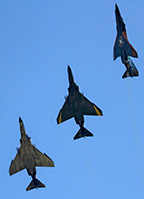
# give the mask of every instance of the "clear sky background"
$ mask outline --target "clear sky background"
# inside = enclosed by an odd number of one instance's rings
[[[40,198],[45,199],[49,198],[54,199],[129,199],[144,199],[144,67],[143,55],[144,51],[144,0],[121,0],[117,1],[111,0],[75,0],[51,0],[12,1],[8,0],[5,1],[0,1],[0,108],[0,130],[1,134],[0,145],[0,174],[1,178],[0,195],[4,198],[25,199]],[[46,185],[45,189],[34,190],[27,192],[25,190],[31,180],[26,171],[24,170],[10,177],[8,172],[11,161],[17,153],[16,148],[20,146],[19,141],[20,137],[19,124],[18,119],[20,115],[22,118],[28,135],[39,150],[46,153],[51,157],[55,164],[55,168],[37,168],[37,178]],[[65,101],[64,96],[68,94],[68,80],[67,67],[68,63],[71,67],[75,81],[86,97],[103,110],[103,117],[91,116],[85,116],[85,127],[95,135],[91,138],[81,139],[74,141],[73,138],[79,129],[73,118],[59,125],[55,122],[60,109]],[[128,39],[137,51],[139,58],[132,58],[139,72],[140,76],[135,78],[122,79],[125,68],[120,59],[113,61],[113,46],[116,38],[115,3],[119,6],[121,14],[126,24]]]

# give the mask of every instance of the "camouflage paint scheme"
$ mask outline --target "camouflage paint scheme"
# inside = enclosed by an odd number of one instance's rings
[[[26,168],[26,169],[28,173],[32,178],[32,180],[26,190],[30,190],[34,188],[43,187],[45,187],[45,185],[39,181],[36,177],[36,166],[49,167],[54,167],[54,163],[44,152],[44,154],[39,151],[36,147],[31,144],[30,136],[29,138],[27,134],[26,134],[23,122],[21,118],[19,118],[20,129],[21,135],[20,143],[21,145],[19,149],[17,149],[17,153],[15,158],[16,159],[12,160],[9,170],[9,174],[12,175]]]

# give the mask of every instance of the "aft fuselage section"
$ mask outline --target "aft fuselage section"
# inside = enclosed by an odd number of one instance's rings
[[[84,124],[84,118],[82,110],[83,102],[82,98],[81,97],[81,92],[80,94],[79,89],[75,89],[75,90],[72,89],[69,93],[70,98],[68,99],[70,99],[69,103],[69,107],[72,112],[73,112],[74,118],[77,124],[82,125]]]

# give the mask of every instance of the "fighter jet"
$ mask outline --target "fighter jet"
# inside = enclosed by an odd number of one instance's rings
[[[95,104],[90,102],[84,95],[79,92],[79,88],[74,81],[74,80],[70,66],[68,66],[68,70],[69,86],[68,90],[69,94],[67,97],[65,102],[63,106],[58,115],[57,120],[57,124],[59,124],[73,117],[74,117],[76,124],[78,124],[80,127],[79,131],[77,133],[74,137],[73,139],[75,140],[79,138],[88,136],[92,136],[94,135],[85,128],[84,127],[84,115],[96,115],[101,116],[103,115],[101,109],[96,106]]]
[[[33,145],[31,143],[30,137],[26,134],[23,122],[21,118],[19,116],[19,121],[21,136],[20,143],[21,145],[19,149],[17,149],[17,153],[15,158],[16,159],[12,160],[9,170],[9,174],[12,175],[26,168],[26,169],[28,173],[32,178],[32,180],[26,189],[26,191],[28,191],[35,188],[45,187],[45,185],[36,178],[36,166],[50,167],[54,167],[54,162],[50,159],[52,158],[48,157],[44,152],[44,154],[42,153]]]
[[[133,47],[129,42],[127,36],[125,25],[125,24],[122,17],[121,16],[119,9],[116,3],[115,6],[115,12],[117,28],[117,34],[113,50],[113,56],[115,61],[118,57],[121,57],[122,63],[126,66],[127,70],[126,71],[122,77],[123,78],[130,76],[130,77],[137,76],[139,75],[137,70],[135,66],[129,56],[136,57],[138,57],[138,55],[136,51]]]

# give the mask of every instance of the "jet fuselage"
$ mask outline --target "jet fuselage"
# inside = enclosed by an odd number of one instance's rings
[[[84,122],[84,117],[82,111],[83,102],[81,98],[81,93],[77,90],[71,90],[69,93],[70,97],[70,101],[69,106],[70,110],[72,110],[74,117],[75,120],[77,124],[80,124],[78,125],[83,126]]]
[[[79,88],[74,81],[74,79],[72,73],[72,72],[69,66],[68,67],[69,86],[68,90],[70,98],[69,107],[70,110],[72,110],[74,117],[75,120],[77,124],[78,124],[82,127],[84,123],[84,117],[82,111],[83,102],[81,98],[81,93],[79,92]]]
[[[21,153],[22,160],[25,166],[26,166],[26,171],[27,169],[28,174],[32,176],[32,178],[35,178],[36,176],[35,158],[34,148],[33,148],[31,143],[30,136],[29,138],[25,131],[24,125],[21,119],[21,118],[19,119],[20,127],[21,136],[20,143],[22,148],[23,146],[23,150],[21,150],[22,155]]]

